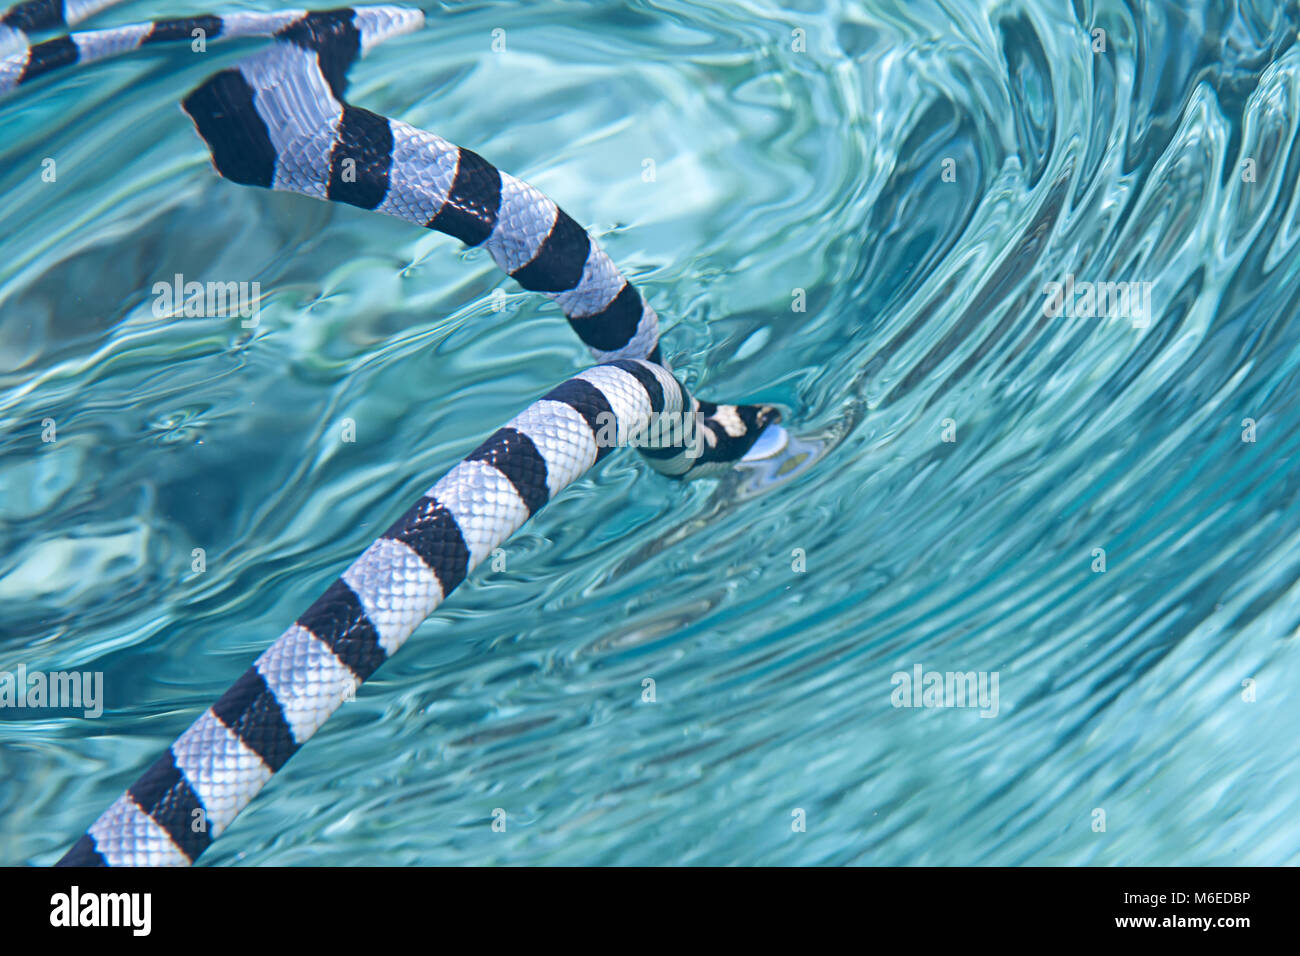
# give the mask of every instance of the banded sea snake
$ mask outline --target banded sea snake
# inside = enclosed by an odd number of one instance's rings
[[[165,40],[269,35],[272,46],[205,80],[182,100],[220,175],[237,183],[287,190],[387,213],[486,248],[495,262],[525,289],[542,292],[559,304],[575,332],[601,362],[550,391],[486,440],[436,483],[352,564],[157,761],[88,828],[58,866],[187,865],[197,858],[284,764],[480,562],[545,504],[615,447],[633,443],[656,471],[679,478],[725,470],[748,451],[777,414],[771,406],[719,405],[695,399],[662,362],[656,313],[580,225],[537,190],[437,136],[349,104],[343,98],[350,64],[383,39],[424,25],[421,11],[389,6],[190,17],[77,33],[31,44],[28,33],[81,19],[115,0],[38,0],[9,11],[0,50],[0,94],[66,65],[97,60]],[[701,428],[695,444],[648,427],[654,419],[684,415]]]

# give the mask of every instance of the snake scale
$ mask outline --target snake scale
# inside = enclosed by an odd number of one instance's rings
[[[65,866],[187,865],[196,860],[283,765],[489,554],[561,491],[616,447],[634,445],[656,471],[677,478],[719,473],[744,455],[778,414],[770,405],[718,405],[692,396],[662,361],[657,314],[584,229],[543,194],[475,154],[424,131],[346,102],[346,72],[357,58],[390,36],[421,28],[425,17],[417,10],[388,6],[186,17],[69,34],[32,44],[29,34],[78,22],[115,0],[36,0],[13,8],[0,21],[0,95],[68,65],[103,59],[158,42],[245,36],[270,36],[271,46],[206,79],[182,101],[221,176],[236,183],[288,191],[386,213],[487,249],[496,264],[526,289],[541,292],[555,301],[599,363],[553,389],[493,434],[427,490],[96,820],[57,864]]]

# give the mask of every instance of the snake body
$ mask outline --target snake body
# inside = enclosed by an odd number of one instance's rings
[[[185,865],[197,859],[282,766],[490,553],[557,494],[617,446],[634,445],[655,469],[674,478],[716,473],[745,454],[777,413],[768,405],[717,405],[692,396],[661,360],[657,314],[582,227],[539,191],[497,169],[481,157],[429,133],[352,105],[344,100],[348,67],[379,41],[423,25],[420,11],[380,6],[326,11],[193,17],[69,35],[60,44],[77,50],[76,60],[46,56],[38,43],[0,60],[0,93],[36,77],[32,64],[85,62],[136,48],[157,38],[188,39],[195,28],[208,36],[270,35],[272,46],[214,75],[185,97],[183,104],[222,176],[238,183],[291,191],[391,214],[487,249],[496,263],[523,287],[552,297],[600,363],[553,389],[496,432],[440,479],[347,569],[160,758],[103,813],[57,864],[66,866]],[[654,428],[656,421],[678,420],[699,430],[679,430]]]
[[[119,0],[30,0],[10,7],[0,19],[0,54],[7,54],[11,51],[29,46],[31,34],[73,25],[121,1]]]

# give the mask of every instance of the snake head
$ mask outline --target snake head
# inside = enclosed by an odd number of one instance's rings
[[[697,405],[702,418],[700,425],[702,443],[692,468],[681,477],[706,476],[724,471],[747,454],[768,426],[780,422],[781,414],[775,406],[763,404],[755,405],[720,405],[702,400]]]

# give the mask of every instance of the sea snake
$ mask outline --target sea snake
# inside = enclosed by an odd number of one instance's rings
[[[56,865],[71,866],[185,865],[194,862],[287,761],[494,548],[614,447],[633,444],[656,470],[676,478],[717,472],[743,456],[779,414],[768,405],[717,405],[694,398],[662,362],[656,313],[583,228],[540,192],[437,136],[351,105],[343,99],[348,69],[358,56],[387,37],[421,27],[423,13],[401,7],[377,6],[333,10],[190,17],[73,34],[29,46],[23,33],[19,49],[0,60],[0,94],[62,66],[122,53],[160,40],[260,35],[273,36],[273,46],[207,78],[181,104],[205,142],[219,174],[238,183],[286,190],[384,212],[487,248],[494,261],[523,287],[552,297],[599,362],[544,395],[491,436],[440,479],[380,537],[88,829]]]

